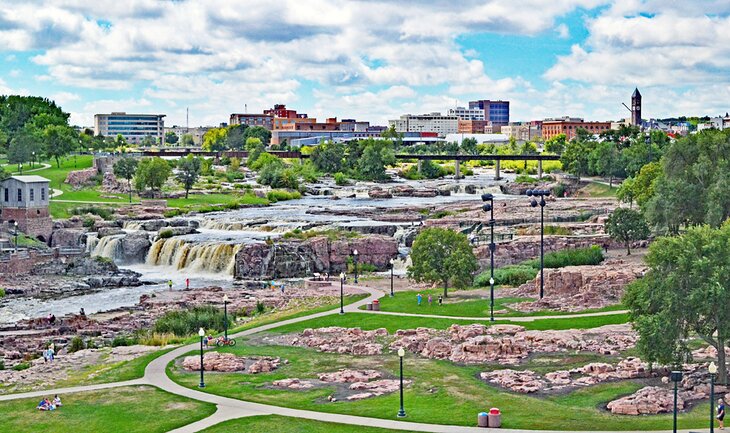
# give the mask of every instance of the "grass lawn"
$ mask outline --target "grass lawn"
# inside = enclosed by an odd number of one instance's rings
[[[282,433],[349,433],[356,431],[359,433],[407,433],[407,431],[355,426],[279,416],[273,415],[268,416],[256,416],[227,421],[201,431],[204,433],[236,433],[242,432],[253,433],[269,433],[273,432]]]
[[[606,184],[595,182],[591,182],[586,186],[580,189],[577,196],[603,198],[615,197],[618,187],[610,187]]]
[[[447,361],[432,360],[409,356],[404,360],[404,376],[415,383],[405,389],[406,421],[462,425],[475,425],[477,413],[496,406],[502,410],[503,428],[549,429],[561,431],[590,429],[607,431],[665,429],[671,426],[671,415],[635,417],[613,415],[602,409],[602,405],[618,397],[632,393],[643,386],[640,382],[628,381],[597,385],[557,396],[540,397],[511,393],[486,384],[477,378],[478,373],[498,366],[460,366]],[[383,372],[388,377],[395,378],[398,370],[398,358],[392,354],[364,357],[316,352],[310,349],[282,346],[254,346],[249,343],[223,350],[241,355],[261,355],[282,357],[290,362],[274,372],[254,375],[243,375],[239,373],[210,373],[205,376],[206,385],[205,392],[245,400],[294,408],[388,419],[395,419],[399,404],[398,393],[351,402],[342,399],[334,403],[327,402],[326,397],[337,392],[336,386],[297,391],[271,389],[267,387],[273,380],[296,377],[301,379],[316,378],[317,373],[335,371],[340,368],[370,368]],[[708,408],[705,402],[680,415],[680,427],[685,428],[705,426]],[[167,372],[176,382],[194,389],[200,380],[197,372],[186,372],[171,364]],[[585,364],[586,360],[576,355],[563,354],[561,363],[551,365],[553,369],[566,369]]]
[[[428,314],[448,316],[473,317],[489,317],[489,295],[470,296],[468,291],[452,291],[450,297],[444,299],[443,305],[439,306],[437,300],[439,295],[443,294],[442,288],[416,291],[405,291],[397,292],[394,297],[386,296],[380,299],[380,305],[381,311],[400,312],[415,314]],[[529,313],[524,313],[511,309],[506,305],[523,302],[532,301],[532,298],[495,298],[495,317],[519,317],[549,315],[564,315],[573,313],[550,311],[541,311]],[[603,308],[580,311],[586,313],[622,310],[626,308],[620,304]],[[422,305],[418,306],[416,297],[419,292],[423,295]],[[427,299],[430,293],[434,302],[429,306]],[[365,309],[364,305],[361,309]]]
[[[214,405],[192,400],[171,394],[149,386],[135,386],[65,395],[61,395],[64,406],[56,411],[44,412],[35,409],[41,398],[22,399],[0,402],[0,410],[3,415],[0,419],[0,432],[38,432],[57,433],[134,432],[165,432],[196,421],[212,414],[215,410]]]
[[[55,387],[66,387],[124,381],[142,378],[146,367],[150,362],[174,348],[169,348],[151,352],[128,361],[123,361],[109,365],[107,364],[86,366],[75,374],[71,374],[67,379],[56,384]]]
[[[489,324],[489,321],[464,320],[440,318],[384,315],[374,313],[347,312],[344,316],[334,315],[317,318],[277,328],[275,332],[297,332],[307,328],[315,328],[332,326],[353,327],[359,327],[365,330],[371,330],[379,328],[385,328],[391,333],[401,329],[411,329],[419,327],[424,327],[438,329],[446,329],[453,324],[465,325],[472,323]],[[628,316],[624,314],[615,314],[604,316],[593,316],[577,318],[553,319],[543,319],[530,322],[511,322],[507,320],[496,320],[494,324],[519,324],[530,330],[567,329],[581,329],[592,328],[612,324],[620,324],[628,322]]]

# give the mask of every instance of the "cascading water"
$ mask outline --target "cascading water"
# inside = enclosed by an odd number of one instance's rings
[[[123,224],[123,229],[126,230],[143,230],[142,223],[135,221],[125,221]]]
[[[97,233],[93,232],[89,232],[91,233],[87,233],[86,247],[85,251],[88,253],[93,254],[93,252],[99,240],[97,236]]]
[[[151,247],[146,258],[146,264],[156,266],[169,266],[179,270],[187,270],[193,272],[216,273],[214,274],[225,273],[232,276],[235,268],[235,256],[241,248],[242,244],[234,244],[214,242],[191,243],[179,238],[171,238],[156,240]]]
[[[112,236],[105,236],[98,240],[91,253],[91,256],[99,256],[108,258],[114,260],[118,259],[122,240],[125,235],[114,235]]]

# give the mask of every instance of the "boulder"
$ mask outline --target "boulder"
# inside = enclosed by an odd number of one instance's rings
[[[367,382],[371,380],[381,378],[381,374],[377,371],[373,370],[360,370],[342,369],[336,372],[319,374],[319,379],[324,382],[350,383],[359,382]]]
[[[393,197],[393,195],[388,191],[383,189],[377,188],[375,188],[368,191],[368,195],[370,198],[377,199],[388,199]]]
[[[121,245],[119,259],[122,263],[144,263],[151,244],[147,233],[141,232],[133,232],[128,234],[121,239]]]
[[[204,354],[203,359],[204,370],[208,371],[231,372],[244,371],[246,367],[246,358],[237,356],[231,353],[209,352]],[[196,355],[194,356],[189,356],[184,358],[182,363],[183,368],[189,371],[200,371],[200,357]]]
[[[296,390],[305,389],[311,389],[314,385],[310,382],[301,380],[297,378],[291,378],[285,379],[275,381],[271,384],[276,387]]]
[[[627,415],[638,415],[666,413],[672,412],[674,399],[672,390],[660,387],[650,386],[641,389],[631,395],[609,402],[606,408],[614,414]],[[680,394],[677,399],[677,406],[680,411],[685,408],[685,402]]]
[[[69,172],[65,180],[65,183],[69,184],[75,188],[78,188],[90,182],[92,178],[98,174],[98,170],[93,167],[85,169],[73,171]]]
[[[86,230],[73,228],[61,228],[53,231],[51,237],[51,247],[58,247],[79,248],[85,244],[86,234]]]

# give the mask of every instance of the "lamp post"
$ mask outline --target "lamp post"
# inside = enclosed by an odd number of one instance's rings
[[[390,259],[389,264],[390,262],[390,297],[394,297],[394,267],[395,261],[394,259]]]
[[[227,310],[227,304],[229,301],[228,295],[224,295],[223,299],[224,303],[224,339],[227,343],[228,339],[228,332],[227,334],[228,329]]]
[[[545,197],[550,195],[550,190],[527,190],[525,195],[533,197],[530,204],[533,208],[539,205],[541,209],[540,217],[541,215],[540,248],[540,291],[539,296],[541,300],[544,295],[544,208],[546,205]],[[537,201],[537,197],[540,197],[540,202]]]
[[[15,252],[17,255],[18,249],[18,223],[16,220],[14,223],[14,227],[15,245]]]
[[[344,284],[345,278],[346,276],[344,272],[340,272],[340,281],[341,285],[340,289],[340,315],[344,315],[345,314],[344,309]]]
[[[19,165],[19,174],[22,175],[23,165],[21,162]]]
[[[354,283],[358,285],[358,254],[359,254],[357,249],[354,249],[352,252],[354,267]]]
[[[31,168],[35,167],[33,166],[35,158],[35,151],[32,151],[31,166]]]
[[[708,367],[708,371],[710,376],[710,433],[714,433],[714,428],[715,412],[714,403],[715,397],[714,392],[714,388],[716,376],[718,369],[717,365],[712,361]]]
[[[398,349],[398,354],[400,361],[400,409],[397,414],[397,417],[401,418],[406,417],[406,414],[404,408],[403,382],[403,358],[405,355],[405,351],[402,347]]]
[[[203,347],[203,339],[205,335],[205,330],[201,327],[198,332],[198,334],[200,338],[200,379],[199,388],[203,388],[205,387],[204,378],[204,370]]]
[[[493,211],[494,207],[493,201],[494,197],[492,193],[482,194],[482,200],[485,202],[490,202],[483,205],[483,210],[486,212],[490,212],[490,219],[488,223],[490,227],[490,232],[491,238],[489,247],[490,251],[490,321],[494,321],[494,256],[496,248],[494,241],[494,227],[495,223]]]
[[[677,411],[678,389],[678,384],[682,379],[682,371],[672,371],[670,374],[670,378],[673,383],[674,381],[674,389],[673,424],[673,433],[677,433],[677,417],[678,409]]]

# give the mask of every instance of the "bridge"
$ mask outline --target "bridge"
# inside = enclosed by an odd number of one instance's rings
[[[495,179],[500,179],[501,161],[538,161],[538,179],[543,176],[542,161],[555,161],[560,160],[560,156],[556,155],[538,154],[506,155],[493,154],[489,155],[475,154],[396,154],[395,159],[417,160],[419,172],[423,160],[434,160],[455,161],[455,177],[460,178],[460,161],[495,161]],[[146,150],[138,153],[147,156],[184,157],[190,154],[198,156],[218,158],[224,157],[248,158],[248,151],[206,151],[194,149],[177,149],[171,150],[162,149],[158,150]],[[298,151],[267,151],[271,154],[281,158],[300,159],[310,158],[308,154],[303,154]]]

